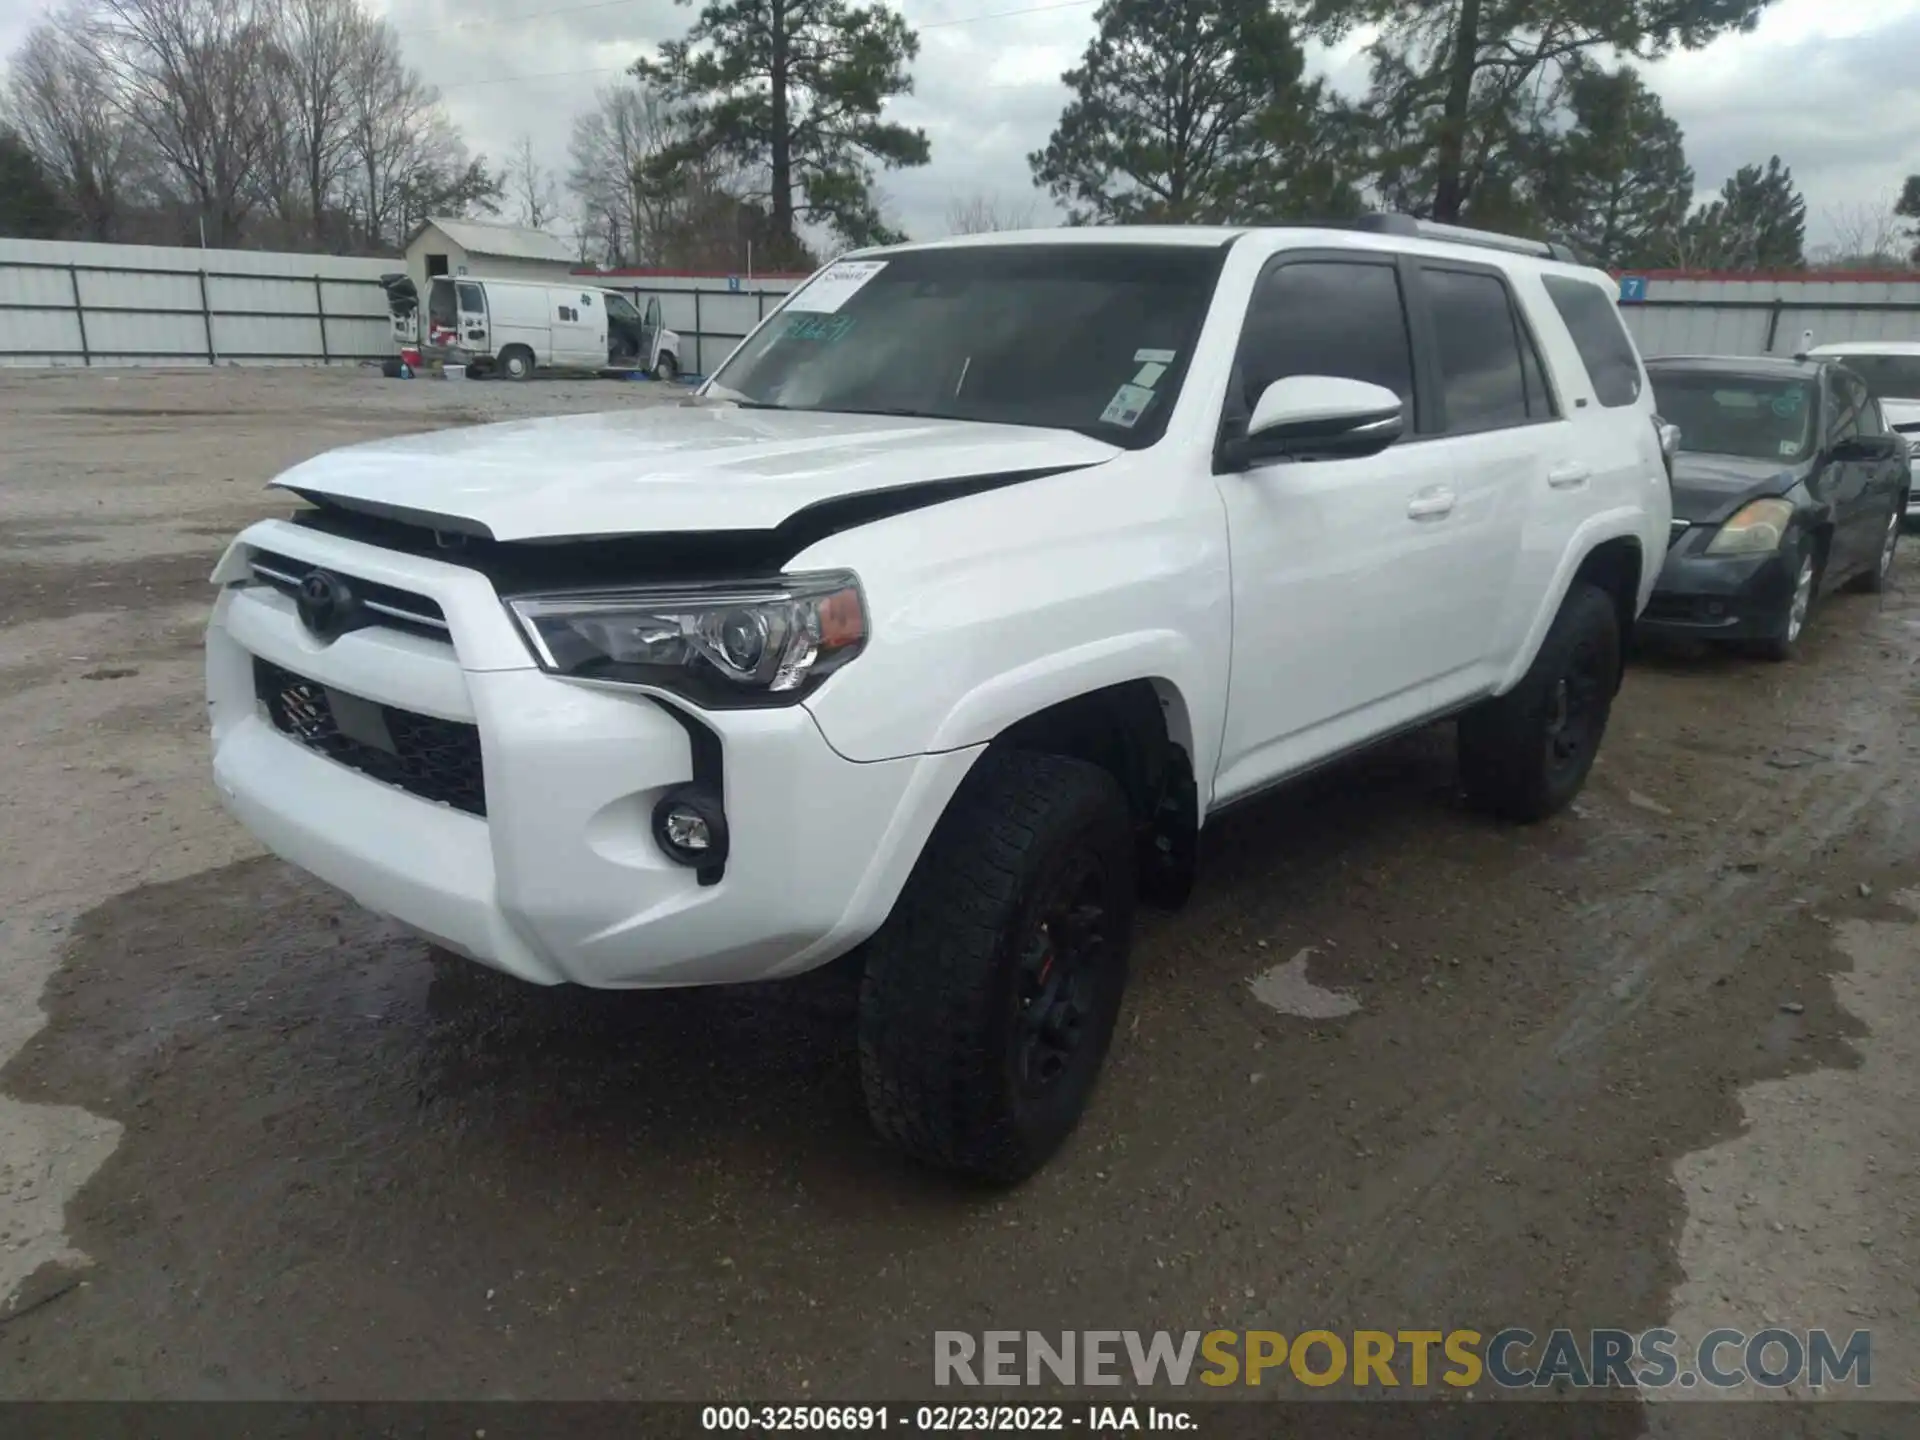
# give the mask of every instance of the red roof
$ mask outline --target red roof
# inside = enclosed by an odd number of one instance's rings
[[[686,270],[630,267],[610,269],[598,269],[590,267],[578,267],[571,273],[598,278],[704,279],[725,280],[739,277],[744,283],[763,281],[799,281],[808,278],[809,272],[765,272],[749,275],[738,272],[703,270]]]
[[[1799,270],[1769,271],[1729,271],[1673,269],[1616,269],[1610,272],[1616,277],[1633,276],[1655,281],[1737,282],[1742,283],[1849,284],[1868,283],[1920,285],[1920,271],[1821,271]]]

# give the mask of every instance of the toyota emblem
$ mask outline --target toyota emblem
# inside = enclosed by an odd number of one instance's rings
[[[296,602],[299,616],[304,626],[318,638],[331,639],[351,627],[352,615],[355,608],[351,594],[339,578],[324,571],[314,570],[301,580]]]

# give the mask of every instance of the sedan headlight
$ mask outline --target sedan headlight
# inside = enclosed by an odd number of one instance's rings
[[[713,709],[793,704],[861,651],[868,635],[864,602],[855,575],[843,571],[780,577],[737,584],[680,586],[516,597],[507,602],[542,668],[578,678],[656,687]]]
[[[1723,524],[1704,551],[1709,555],[1749,555],[1777,552],[1794,514],[1794,506],[1788,501],[1776,498],[1751,501]]]

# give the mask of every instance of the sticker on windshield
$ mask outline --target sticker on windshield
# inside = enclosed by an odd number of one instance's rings
[[[1134,359],[1135,364],[1154,363],[1164,365],[1171,365],[1176,357],[1176,352],[1171,349],[1137,349]]]
[[[1135,426],[1154,397],[1152,390],[1133,384],[1126,384],[1121,386],[1100,417],[1103,422],[1130,428]]]
[[[842,340],[855,326],[856,318],[852,316],[804,313],[792,316],[788,321],[784,332],[785,338],[829,344]]]
[[[1133,385],[1151,389],[1166,372],[1167,366],[1162,363],[1155,362],[1143,365],[1132,381]]]
[[[1783,392],[1772,401],[1772,411],[1780,417],[1789,418],[1798,413],[1804,398],[1804,392],[1796,388]]]
[[[1792,456],[1799,450],[1799,442],[1790,440],[1784,440],[1779,443],[1779,453],[1784,456]]]
[[[887,266],[886,261],[841,261],[829,267],[793,297],[787,308],[789,312],[832,313],[837,311]]]

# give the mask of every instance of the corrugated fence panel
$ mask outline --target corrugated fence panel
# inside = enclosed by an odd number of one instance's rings
[[[114,313],[89,310],[85,316],[88,349],[95,363],[119,363],[120,359],[203,361],[207,358],[205,322],[200,313]]]
[[[1920,276],[1863,274],[1739,276],[1655,272],[1645,277],[1644,299],[1622,301],[1621,313],[1646,356],[1682,354],[1793,354],[1811,333],[1812,344],[1886,340],[1920,341]]]

